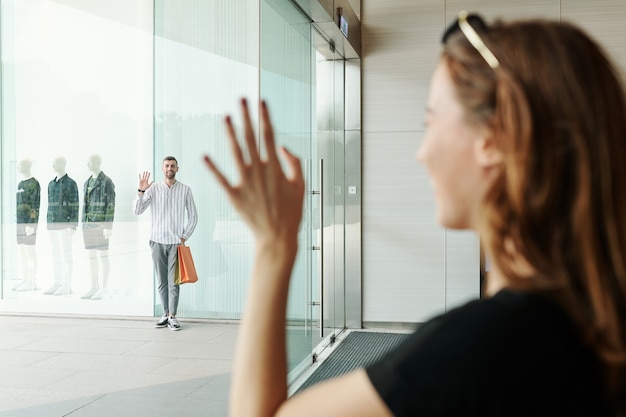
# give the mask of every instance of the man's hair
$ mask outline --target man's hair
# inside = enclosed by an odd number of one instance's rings
[[[175,161],[177,166],[178,164],[178,163],[177,159],[173,156],[167,156],[165,157],[164,157],[162,162],[169,161]]]

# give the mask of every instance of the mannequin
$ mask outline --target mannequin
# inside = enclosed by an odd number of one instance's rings
[[[101,171],[101,156],[93,155],[88,159],[87,166],[92,174],[85,182],[83,187],[84,195],[82,221],[84,244],[89,253],[91,280],[92,285],[90,290],[80,298],[84,299],[99,300],[103,298],[104,293],[107,287],[110,270],[110,263],[108,255],[109,241],[112,234],[112,225],[115,207],[115,187],[111,179]]]
[[[54,159],[52,167],[57,176],[48,184],[48,202],[47,225],[51,240],[52,253],[54,264],[53,270],[54,284],[43,293],[47,295],[66,295],[72,293],[71,280],[73,264],[72,249],[73,239],[78,223],[79,199],[77,185],[75,181],[68,176],[65,170],[66,166],[66,159],[60,156]]]
[[[18,255],[18,271],[21,281],[15,288],[16,291],[32,291],[37,289],[36,275],[37,263],[36,243],[38,220],[39,220],[40,198],[41,191],[39,182],[32,176],[31,172],[32,162],[26,158],[18,162],[17,167],[17,172],[22,175],[22,180],[18,183],[16,201],[16,218],[17,222],[16,229],[17,233]]]

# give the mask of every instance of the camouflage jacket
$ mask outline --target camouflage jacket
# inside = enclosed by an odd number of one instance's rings
[[[18,187],[16,199],[16,213],[17,223],[37,224],[39,219],[40,199],[41,190],[39,182],[35,178],[31,178],[23,180],[18,183]]]
[[[84,193],[82,220],[84,222],[103,222],[110,223],[104,226],[109,229],[114,218],[115,204],[115,186],[111,179],[102,172],[95,178],[92,176],[85,181],[83,189]]]

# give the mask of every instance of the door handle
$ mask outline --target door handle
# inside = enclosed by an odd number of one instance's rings
[[[320,236],[319,246],[312,245],[312,250],[316,250],[319,251],[319,255],[320,265],[318,274],[319,278],[319,302],[312,302],[312,305],[319,306],[319,318],[320,338],[324,338],[323,316],[324,318],[324,197],[323,193],[324,189],[323,181],[324,177],[323,165],[324,159],[319,159],[319,191],[312,191],[311,194],[320,196],[319,201],[319,214]]]

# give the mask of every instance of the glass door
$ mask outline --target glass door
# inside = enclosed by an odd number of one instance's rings
[[[265,0],[261,3],[260,48],[260,97],[267,102],[272,118],[277,144],[285,146],[292,152],[300,157],[303,163],[307,185],[311,183],[309,170],[313,140],[312,117],[313,68],[314,63],[310,21],[289,2],[278,0]],[[312,200],[311,196],[307,195],[299,237],[298,254],[291,279],[287,309],[286,327],[289,382],[311,366],[311,353],[313,346],[312,335],[310,282],[313,258],[311,247],[311,232],[312,228],[310,204]]]
[[[344,113],[344,59],[327,43],[328,49],[319,50],[316,54],[316,85],[315,128],[317,139],[312,151],[315,171],[314,180],[314,188],[319,191],[319,199],[315,202],[319,219],[314,235],[314,247],[319,248],[312,282],[312,288],[314,312],[314,332],[313,336],[314,354],[318,353],[334,341],[336,336],[345,328],[345,247],[344,239],[345,209],[345,160],[344,156],[345,140]]]

